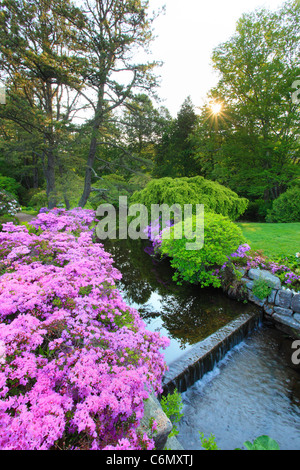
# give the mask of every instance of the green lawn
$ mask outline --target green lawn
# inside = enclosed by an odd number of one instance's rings
[[[280,255],[294,255],[298,252],[300,252],[300,223],[286,223],[288,224],[280,223],[276,224],[258,223],[237,223],[242,229],[244,235],[252,249],[257,250],[262,250],[264,254],[270,257]]]

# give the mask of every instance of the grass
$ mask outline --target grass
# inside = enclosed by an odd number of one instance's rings
[[[261,250],[266,255],[270,257],[275,256],[282,256],[294,255],[298,252],[300,252],[300,223],[273,223],[239,223],[236,225],[240,226],[247,241],[253,250]]]

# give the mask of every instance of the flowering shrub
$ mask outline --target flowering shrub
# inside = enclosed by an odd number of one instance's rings
[[[221,278],[224,271],[227,267],[232,268],[244,267],[248,270],[252,268],[258,268],[267,270],[279,277],[285,286],[294,288],[296,290],[300,290],[300,260],[299,253],[297,253],[293,256],[282,257],[275,260],[271,260],[259,253],[251,250],[251,248],[247,243],[239,247],[236,252],[231,254],[226,262],[215,274]]]
[[[151,242],[151,247],[146,247],[145,250],[149,255],[159,255],[163,237],[164,232],[174,226],[174,223],[171,221],[167,221],[166,226],[162,227],[161,215],[160,217],[148,225],[144,231],[148,238]]]
[[[2,189],[0,191],[0,217],[1,215],[5,215],[7,214],[12,216],[14,215],[21,210],[18,203],[16,199],[13,195],[6,191]]]
[[[160,349],[167,346],[169,340],[146,330],[138,312],[125,304],[114,283],[122,276],[113,266],[113,260],[100,244],[92,243],[91,225],[95,217],[93,212],[80,209],[69,211],[60,209],[42,213],[32,222],[34,229],[7,223],[0,235],[0,269],[3,274],[0,280],[0,448],[17,450],[52,449],[153,449],[153,440],[148,436],[138,434],[138,426],[143,415],[144,401],[152,391],[161,392],[161,379],[166,367]]]

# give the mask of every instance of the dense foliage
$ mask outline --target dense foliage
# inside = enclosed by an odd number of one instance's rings
[[[232,220],[236,220],[243,214],[247,207],[248,202],[246,198],[241,198],[235,193],[229,189],[215,182],[207,180],[200,176],[190,178],[177,178],[173,179],[168,177],[150,181],[142,191],[134,193],[131,199],[131,203],[137,203],[145,205],[150,212],[152,204],[167,204],[171,206],[178,203],[182,208],[186,204],[204,204],[206,211],[213,211],[228,217]]]
[[[284,193],[276,199],[273,203],[272,209],[268,213],[266,221],[268,222],[285,223],[300,222],[300,187],[296,186],[291,188]]]
[[[204,246],[201,250],[190,251],[186,249],[187,240],[183,237],[182,239],[176,239],[176,235],[177,225],[171,227],[169,240],[162,237],[161,245],[157,248],[160,253],[169,257],[172,266],[175,270],[174,280],[180,282],[184,281],[192,283],[200,283],[202,287],[211,285],[214,287],[221,287],[221,282],[216,269],[222,266],[227,262],[229,256],[241,245],[245,242],[241,229],[227,218],[220,215],[207,212],[204,218]],[[196,230],[196,217],[193,217],[193,230]],[[183,223],[183,234],[185,228]]]
[[[264,221],[272,204],[299,176],[299,103],[293,97],[299,98],[299,20],[300,8],[298,0],[288,0],[277,11],[262,9],[246,13],[238,20],[234,34],[212,51],[212,62],[220,77],[218,85],[210,90],[202,108],[196,107],[188,96],[184,101],[176,117],[172,117],[167,109],[159,106],[154,93],[158,84],[155,68],[158,62],[136,63],[132,51],[148,49],[154,37],[152,27],[156,14],[149,11],[149,1],[99,0],[88,1],[54,0],[47,2],[20,0],[0,0],[2,14],[0,18],[0,77],[6,88],[6,106],[0,106],[0,177],[13,178],[22,186],[17,191],[22,206],[40,205],[39,196],[46,196],[48,208],[64,204],[67,209],[78,205],[90,208],[103,199],[115,202],[120,189],[120,178],[124,179],[123,195],[131,188],[132,173],[142,178],[189,178],[199,175],[223,185],[250,201],[245,220]],[[118,35],[110,35],[116,27]],[[39,195],[29,202],[35,192]],[[111,183],[107,189],[107,175]]]
[[[17,199],[18,199],[18,194],[21,188],[21,185],[13,178],[2,176],[0,174],[0,190],[5,190],[11,194]]]
[[[115,283],[122,276],[113,266],[113,260],[104,250],[102,245],[93,242],[91,228],[94,221],[94,211],[76,209],[68,212],[56,209],[50,212],[42,211],[29,228],[8,223],[0,234],[1,252],[0,300],[1,304],[0,325],[0,449],[7,449],[148,449],[153,448],[153,441],[146,435],[139,435],[137,428],[143,415],[144,401],[152,390],[158,393],[165,364],[160,349],[166,346],[167,340],[158,334],[147,331],[136,310],[130,308],[124,303]]]
[[[212,56],[213,67],[218,72],[219,80],[215,88],[209,93],[208,101],[200,112],[199,124],[195,130],[193,141],[198,148],[197,157],[197,164],[201,166],[205,177],[216,180],[247,198],[272,201],[286,190],[291,181],[299,177],[299,123],[300,103],[292,99],[299,74],[300,32],[300,4],[298,0],[292,0],[283,3],[276,11],[263,8],[247,12],[238,20],[234,34],[214,49]],[[215,115],[210,106],[210,101],[215,101],[221,105],[221,111]]]

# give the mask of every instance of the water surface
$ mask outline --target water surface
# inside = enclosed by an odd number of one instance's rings
[[[207,438],[211,433],[215,435],[219,448],[226,450],[241,448],[246,440],[252,441],[260,435],[268,435],[278,442],[282,450],[300,450],[300,373],[291,363],[291,340],[276,329],[264,326],[260,328],[227,355],[215,368],[182,394],[184,405],[184,417],[179,425],[179,439],[186,450],[202,449],[198,431],[204,432]],[[252,304],[239,303],[228,298],[220,289],[205,289],[187,284],[179,286],[172,280],[173,271],[167,259],[160,261],[149,256],[144,250],[150,245],[145,241],[105,241],[105,249],[112,254],[117,268],[121,271],[123,278],[118,286],[127,304],[137,309],[151,331],[157,331],[171,339],[171,345],[164,353],[167,364],[177,360],[185,352],[195,344],[211,335],[242,314],[259,310]]]
[[[268,327],[262,327],[230,352],[218,366],[182,394],[184,406],[183,411],[184,415],[178,427],[180,431],[178,438],[186,450],[202,449],[198,431],[204,432],[206,438],[211,434],[215,435],[218,447],[223,450],[229,450],[237,448],[243,448],[243,443],[247,440],[253,441],[257,436],[268,435],[278,442],[281,450],[300,450],[300,372],[291,362],[291,340],[275,329]]]
[[[204,289],[187,283],[180,286],[171,280],[174,272],[167,259],[159,260],[150,256],[146,251],[150,244],[141,240],[135,240],[116,241],[106,240],[105,249],[113,255],[115,267],[119,269],[123,276],[122,280],[118,283],[118,287],[126,303],[138,310],[150,331],[159,331],[163,336],[167,336],[171,342],[170,347],[164,351],[166,363],[169,364],[180,357],[182,353],[190,349],[193,345],[209,336],[243,313],[248,313],[259,310],[252,304],[243,304],[228,298],[221,289],[208,288]]]

